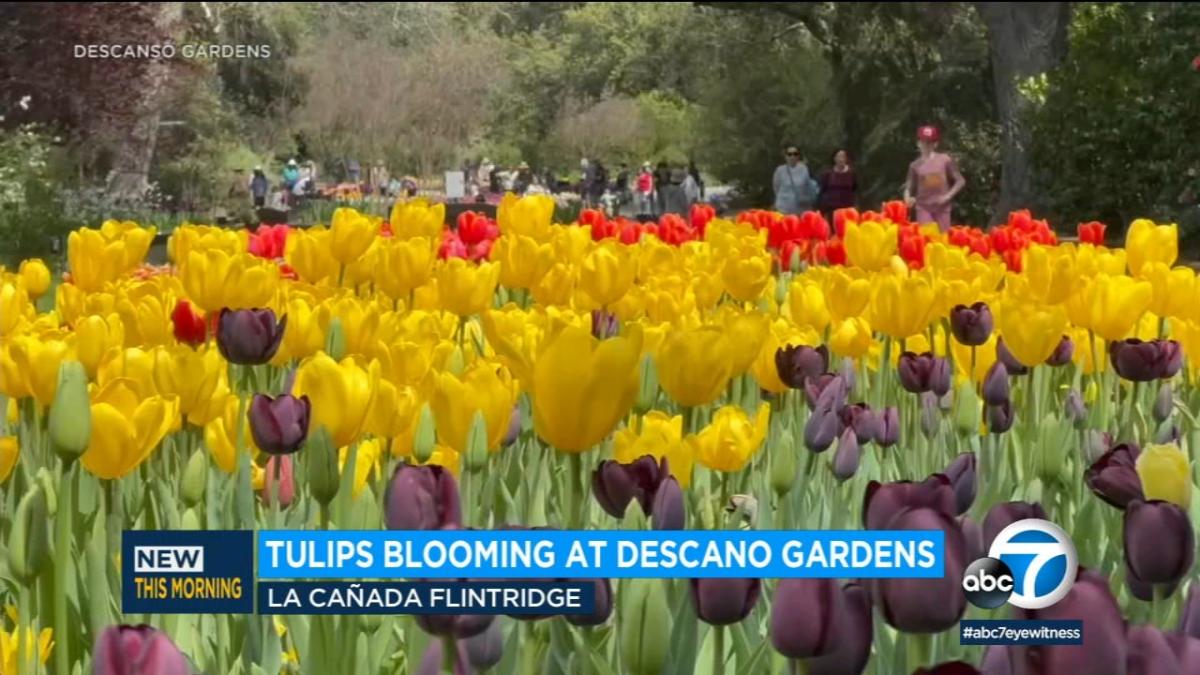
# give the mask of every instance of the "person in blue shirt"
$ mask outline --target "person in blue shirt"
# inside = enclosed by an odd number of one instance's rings
[[[773,178],[773,188],[775,196],[774,209],[784,214],[799,214],[812,209],[818,197],[819,187],[812,177],[797,145],[787,145],[785,151],[785,163],[776,168]]]

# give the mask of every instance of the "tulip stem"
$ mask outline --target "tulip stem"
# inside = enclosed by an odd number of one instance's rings
[[[72,522],[74,513],[74,488],[76,473],[74,462],[64,462],[60,478],[57,510],[55,518],[54,607],[54,634],[57,645],[54,653],[55,671],[58,675],[68,675],[70,671],[68,614],[67,607],[67,579],[71,557]]]
[[[725,626],[714,626],[714,642],[712,667],[711,671],[712,675],[724,675],[725,657],[724,659],[725,645]]]

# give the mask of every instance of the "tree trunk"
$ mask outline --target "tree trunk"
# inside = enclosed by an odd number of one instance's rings
[[[1050,70],[1061,62],[1067,52],[1067,32],[1071,15],[1071,2],[1037,2],[1027,3],[979,2],[975,5],[987,28],[998,118],[1001,131],[1001,182],[999,199],[993,212],[993,222],[1003,221],[1010,211],[1033,205],[1031,166],[1029,155],[1031,132],[1022,118],[1028,102],[1018,89],[1022,81]]]
[[[114,201],[121,202],[136,201],[144,195],[149,187],[148,176],[156,145],[162,106],[164,102],[171,62],[167,60],[153,60],[147,64],[137,91],[139,98],[130,117],[123,139],[117,149],[111,174],[108,179],[107,192]],[[182,3],[170,2],[159,5],[158,15],[155,19],[155,32],[165,39],[176,35],[181,25],[182,17]]]

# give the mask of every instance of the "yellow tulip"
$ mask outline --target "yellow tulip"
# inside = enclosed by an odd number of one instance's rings
[[[656,237],[642,237],[638,245],[638,277],[641,282],[652,278],[673,273],[682,266],[680,249],[664,242]]]
[[[971,368],[972,358],[971,347],[962,344],[955,340],[950,340],[957,380],[968,379],[977,383],[982,383],[988,372],[997,359],[996,350],[997,337],[994,330],[985,343],[975,348],[975,366],[973,372]],[[1076,357],[1080,347],[1076,346]]]
[[[1142,265],[1142,277],[1151,283],[1152,289],[1152,299],[1148,308],[1155,314],[1164,317],[1179,318],[1200,316],[1200,310],[1196,302],[1196,274],[1192,269],[1185,267],[1170,268],[1164,264],[1155,262]]]
[[[40,298],[49,289],[51,278],[50,272],[44,261],[40,259],[28,259],[22,261],[19,266],[19,275],[24,283],[25,289],[32,299]]]
[[[1102,274],[1082,283],[1082,287],[1069,297],[1066,307],[1073,324],[1092,330],[1107,341],[1121,340],[1128,336],[1151,304],[1154,293],[1152,285],[1148,281],[1122,276]]]
[[[10,335],[14,333],[19,325],[36,313],[25,289],[24,282],[19,280],[15,283],[6,281],[0,285],[0,335]]]
[[[1186,359],[1185,361],[1193,378],[1200,376],[1200,323],[1191,321],[1172,322],[1171,331],[1172,337],[1180,342]]]
[[[656,362],[660,383],[664,391],[681,406],[692,407],[710,404],[718,398],[728,385],[732,372],[732,354],[735,348],[724,329],[714,326],[704,326],[699,328],[678,329],[668,333],[657,353]]]
[[[32,627],[22,627],[14,612],[12,618],[15,625],[11,632],[0,628],[0,672],[6,675],[19,673],[18,654],[22,646],[17,643],[21,640],[24,644],[25,655],[36,652],[39,661],[43,666],[47,662],[54,646],[52,628],[43,628],[35,638]],[[19,637],[23,631],[24,635],[23,640]]]
[[[414,426],[422,403],[415,388],[408,385],[397,385],[386,379],[381,378],[378,383],[378,390],[364,426],[365,432],[384,438],[394,438],[403,436]]]
[[[800,326],[808,327],[819,332],[825,330],[831,320],[830,312],[827,306],[825,294],[818,282],[813,279],[798,275],[791,283],[788,290],[788,309],[793,322]]]
[[[368,439],[358,443],[356,450],[355,463],[355,473],[352,486],[352,497],[358,497],[372,475],[379,477],[381,460],[383,453],[383,447],[380,439]],[[344,471],[350,447],[339,448],[338,466],[340,471]]]
[[[383,267],[384,263],[381,258],[382,252],[381,245],[382,239],[376,238],[364,253],[345,266],[342,281],[343,286],[352,289],[356,289],[366,284],[373,282],[376,276],[386,274],[386,270]]]
[[[380,375],[379,361],[371,361],[365,368],[353,357],[348,357],[337,363],[325,353],[321,352],[303,362],[297,371],[294,389],[295,396],[309,395],[312,407],[311,429],[323,425],[327,427],[336,447],[342,447],[354,441],[362,432],[377,392]]]
[[[138,467],[159,444],[165,435],[176,428],[179,420],[178,400],[173,397],[165,398],[157,395],[146,398],[139,397],[132,382],[119,378],[109,382],[95,393],[91,407],[92,436],[88,447],[80,459],[84,467],[100,479],[119,479]]]
[[[343,266],[351,264],[366,252],[378,235],[380,223],[377,219],[347,207],[342,207],[335,210],[330,228],[330,250],[334,258]]]
[[[375,283],[393,300],[408,300],[409,294],[430,280],[436,251],[434,240],[422,237],[414,237],[409,239],[401,239],[379,240],[380,257],[377,261],[378,267],[375,271]]]
[[[609,240],[598,245],[584,257],[580,279],[580,285],[586,294],[601,307],[607,307],[618,301],[632,286],[636,273],[636,262],[631,247]]]
[[[247,253],[228,254],[218,248],[204,251],[191,251],[179,271],[184,291],[190,300],[207,313],[218,312],[223,308],[238,309],[265,307],[272,301],[279,279],[278,266]]]
[[[505,233],[496,240],[491,252],[491,259],[501,265],[500,284],[511,289],[532,289],[542,277],[553,262],[553,254],[551,246],[529,237],[513,233]]]
[[[129,344],[147,346],[175,344],[172,327],[171,313],[175,301],[171,298],[162,298],[149,293],[136,297],[121,297],[116,304],[116,310],[122,323],[125,342]]]
[[[188,422],[197,427],[204,428],[219,417],[224,414],[227,403],[231,396],[226,369],[222,368],[218,372],[217,382],[210,395],[206,400],[200,400],[186,416]]]
[[[812,268],[812,271],[820,270],[820,275],[816,277],[822,291],[825,304],[832,320],[837,321],[861,315],[870,299],[871,293],[871,282],[852,268],[834,266],[825,268]]]
[[[635,418],[631,425],[616,432],[613,439],[613,454],[616,461],[623,463],[630,463],[642,456],[649,455],[658,460],[666,457],[671,472],[684,488],[690,486],[693,470],[694,458],[690,447],[683,442],[683,419],[681,415],[669,416],[664,412],[655,410],[639,418]]]
[[[82,317],[91,314],[106,315],[114,310],[116,305],[116,297],[111,293],[101,292],[87,293],[73,283],[64,283],[57,286],[55,293],[55,312],[60,318],[64,324],[72,325]],[[0,310],[0,327],[3,327],[4,317],[3,310]],[[0,285],[0,300],[3,299],[3,287]],[[4,307],[4,303],[0,303],[0,308]]]
[[[389,222],[394,239],[425,238],[435,242],[439,240],[443,229],[445,218],[445,205],[441,203],[431,205],[426,199],[416,199],[405,201],[397,201],[391,211]]]
[[[1167,501],[1177,504],[1185,510],[1189,508],[1192,492],[1191,473],[1187,456],[1178,446],[1171,444],[1149,444],[1143,450],[1136,460],[1136,469],[1142,484],[1142,488],[1146,499],[1155,499]]]
[[[237,469],[237,435],[240,427],[244,446],[252,455],[258,452],[249,428],[247,415],[243,414],[239,420],[237,413],[240,407],[237,395],[228,394],[223,400],[215,405],[221,412],[204,426],[205,444],[209,449],[215,464],[224,472],[232,475]]]
[[[497,211],[497,225],[503,234],[515,234],[529,237],[539,242],[548,242],[552,228],[551,224],[556,206],[553,198],[547,195],[530,195],[518,198],[510,192],[502,199]]]
[[[459,258],[454,258],[440,262],[434,267],[438,286],[439,300],[444,308],[460,317],[464,317],[479,313],[490,307],[499,279],[500,267],[495,263],[481,263],[477,265]]]
[[[645,312],[648,318],[657,323],[678,321],[680,317],[692,314],[698,309],[695,290],[682,276],[674,275],[673,276],[659,279],[642,289]]]
[[[897,231],[894,225],[871,222],[846,224],[844,240],[848,263],[868,271],[879,271],[890,267],[892,257],[897,252]]]
[[[41,406],[47,406],[53,401],[57,386],[58,370],[62,361],[71,355],[71,349],[66,341],[55,338],[43,338],[30,335],[15,336],[10,346],[9,354],[24,383],[23,389],[27,390]]]
[[[1070,244],[1061,244],[1061,247],[1072,251],[1075,257],[1075,265],[1078,275],[1085,278],[1089,278],[1098,274],[1121,275],[1125,274],[1127,257],[1125,249],[1111,249],[1093,246],[1086,246],[1074,247]]]
[[[890,273],[878,275],[875,281],[875,287],[871,302],[871,323],[877,329],[895,339],[904,339],[924,332],[928,325],[932,308],[935,300],[935,291],[927,277],[919,275],[903,275]]]
[[[367,355],[374,351],[382,318],[381,308],[373,303],[366,302],[353,295],[345,294],[327,301],[319,309],[319,320],[322,332],[327,335],[335,317],[340,323],[345,339],[345,355]]]
[[[735,310],[722,312],[721,317],[725,332],[731,345],[737,346],[730,350],[731,360],[731,377],[738,377],[747,372],[758,354],[761,346],[765,340],[771,324],[766,314],[755,311],[740,312]]]
[[[551,265],[532,290],[533,299],[539,304],[546,307],[569,307],[575,293],[579,277],[578,268],[570,263],[560,262]]]
[[[75,323],[75,332],[76,336],[75,347],[78,360],[83,363],[90,378],[95,378],[98,367],[103,357],[110,349],[119,348],[124,344],[124,324],[119,315],[114,313],[107,316],[90,315]]]
[[[724,406],[716,411],[709,425],[697,434],[688,437],[686,441],[693,451],[697,460],[710,469],[723,472],[736,472],[742,470],[760,448],[767,435],[770,415],[770,405],[764,401],[759,407],[752,421],[741,406],[733,405]]]
[[[249,231],[243,228],[231,229],[216,226],[194,225],[184,225],[177,228],[171,235],[167,243],[168,256],[177,264],[185,262],[192,251],[203,251],[211,249],[218,249],[232,255],[248,250]]]
[[[604,439],[629,412],[638,393],[642,336],[637,326],[632,326],[623,336],[602,341],[596,340],[587,329],[567,324],[545,339],[534,366],[533,379],[533,412],[535,432],[547,443],[563,452],[581,453]]]
[[[216,346],[208,346],[197,350],[181,345],[171,348],[161,346],[154,351],[154,378],[157,390],[161,395],[177,397],[180,413],[191,419],[195,412],[204,417],[227,367]]]
[[[0,484],[4,483],[10,475],[19,457],[19,442],[16,436],[9,435],[5,436],[0,436]]]
[[[96,383],[102,388],[111,381],[122,379],[132,388],[139,398],[147,398],[158,393],[155,377],[155,358],[151,351],[132,347],[123,349],[111,350],[105,354],[97,369]]]
[[[725,262],[721,267],[720,277],[725,289],[734,299],[744,302],[754,302],[760,297],[772,273],[773,262],[770,253],[756,241],[740,243],[729,249]]]
[[[555,260],[577,265],[594,244],[591,238],[588,228],[578,227],[558,227],[551,229],[550,241],[554,254]]]
[[[288,238],[287,249],[284,257],[296,272],[300,279],[315,284],[328,279],[336,278],[339,270],[337,260],[333,257],[330,246],[331,235],[329,231],[323,228],[312,228],[307,230],[293,232]]]
[[[789,344],[796,345],[819,345],[819,337],[810,329],[801,330],[783,319],[777,319],[772,324],[750,368],[752,374],[761,388],[774,393],[781,393],[788,390],[789,386],[780,380],[775,360],[775,355],[778,349]]]
[[[68,261],[72,283],[87,292],[99,291],[107,283],[111,282],[126,271],[124,264],[126,254],[124,241],[108,241],[98,229],[82,228],[68,234]]]
[[[539,344],[545,332],[544,325],[535,319],[534,315],[509,304],[500,309],[487,311],[481,315],[482,326],[488,343],[496,352],[501,360],[517,378],[527,390],[532,384],[534,365]]]
[[[302,298],[293,298],[287,302],[286,313],[288,322],[280,346],[272,363],[280,367],[292,360],[299,360],[309,357],[322,349],[325,344],[325,329],[321,324],[317,311],[310,302]]]
[[[1073,257],[1065,249],[1054,246],[1043,246],[1034,244],[1025,250],[1023,257],[1023,277],[1013,277],[1028,282],[1026,296],[1041,304],[1057,304],[1063,302],[1075,289],[1076,280]]]
[[[998,330],[1008,348],[1016,359],[1026,366],[1035,366],[1045,361],[1054,351],[1068,327],[1067,317],[1061,306],[1033,305],[1011,298],[1005,298],[996,314]]]
[[[1158,225],[1148,219],[1137,219],[1127,229],[1125,248],[1129,270],[1134,276],[1140,276],[1144,267],[1150,263],[1160,263],[1169,267],[1174,264],[1178,257],[1178,229],[1175,224]]]
[[[863,358],[870,350],[874,341],[869,323],[861,317],[851,317],[842,320],[832,325],[829,335],[829,347],[836,355],[856,359]]]
[[[506,368],[486,361],[476,361],[460,376],[446,372],[437,374],[430,406],[435,418],[438,442],[462,453],[466,453],[468,435],[476,412],[482,413],[486,427],[488,450],[497,450],[507,431],[517,396],[516,386]]]
[[[28,382],[24,374],[24,364],[26,357],[22,354],[21,365],[18,365],[15,355],[17,348],[15,344],[20,338],[12,340],[0,340],[0,393],[9,398],[10,407],[16,405],[16,400],[26,398],[32,395]]]

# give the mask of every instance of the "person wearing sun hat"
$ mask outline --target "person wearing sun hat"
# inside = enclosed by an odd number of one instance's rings
[[[937,151],[940,138],[938,127],[927,125],[919,128],[917,134],[917,144],[921,155],[910,164],[905,189],[905,201],[911,207],[915,206],[917,223],[936,222],[943,232],[950,229],[953,199],[965,186],[966,182],[952,156]]]

